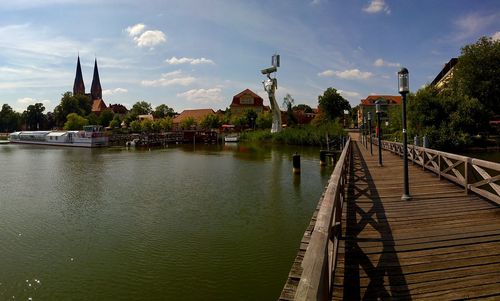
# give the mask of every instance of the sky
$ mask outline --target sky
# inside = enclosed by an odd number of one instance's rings
[[[304,103],[316,108],[318,97],[329,87],[334,87],[354,106],[369,95],[397,95],[397,71],[403,66],[410,71],[410,89],[414,91],[431,82],[449,60],[460,55],[461,47],[476,42],[482,35],[500,39],[500,0],[414,0],[197,0],[17,0],[0,1],[0,105],[6,103],[21,113],[28,105],[40,102],[51,112],[59,103],[63,92],[72,91],[75,76],[77,56],[80,56],[86,91],[89,92],[92,80],[94,59],[97,59],[104,101],[108,104],[120,103],[130,108],[136,101],[147,101],[154,107],[164,103],[178,111],[200,108],[224,109],[229,107],[233,96],[248,88],[260,95],[270,105],[262,84],[265,79],[260,70],[271,66],[271,55],[279,53],[281,60],[276,76],[278,80],[277,101],[281,104],[285,94],[290,94],[297,104]]]

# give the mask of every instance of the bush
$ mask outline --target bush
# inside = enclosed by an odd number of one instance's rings
[[[320,146],[326,144],[326,140],[327,134],[330,140],[334,137],[345,135],[345,132],[338,122],[330,122],[318,126],[312,125],[308,125],[297,127],[286,128],[277,133],[272,133],[268,130],[263,130],[247,132],[243,133],[240,137],[240,140],[245,141],[254,141],[269,142],[281,144],[302,145]]]

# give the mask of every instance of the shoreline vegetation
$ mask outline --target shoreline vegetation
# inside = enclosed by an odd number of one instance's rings
[[[338,122],[330,122],[319,125],[310,124],[301,126],[288,127],[277,133],[271,133],[268,129],[242,132],[240,136],[240,141],[247,142],[260,142],[276,144],[296,145],[317,146],[321,146],[326,145],[327,139],[333,139],[334,137],[345,136],[346,134],[345,130],[342,128]]]

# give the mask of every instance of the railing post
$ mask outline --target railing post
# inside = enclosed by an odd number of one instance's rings
[[[422,170],[426,171],[425,170],[425,166],[426,154],[426,148],[423,148],[422,151]]]
[[[464,162],[464,181],[465,181],[464,185],[465,191],[464,191],[467,196],[468,193],[468,185],[469,181],[468,177],[469,173],[468,171],[469,161],[471,159],[467,158],[466,159]]]
[[[442,154],[438,153],[438,179],[441,180],[441,155]]]

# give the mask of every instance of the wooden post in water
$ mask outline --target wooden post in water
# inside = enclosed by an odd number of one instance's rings
[[[325,166],[327,165],[326,158],[326,151],[324,150],[320,150],[320,166]]]
[[[293,156],[293,173],[296,174],[300,174],[300,155],[297,153],[296,152]]]

